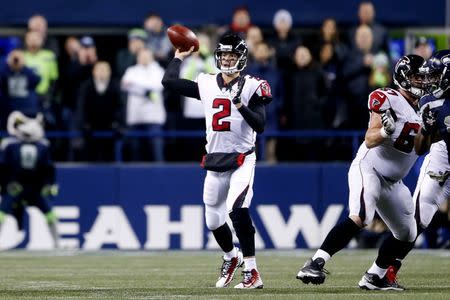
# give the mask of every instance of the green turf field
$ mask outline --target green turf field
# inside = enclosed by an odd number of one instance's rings
[[[217,289],[213,287],[218,274],[220,259],[218,252],[127,252],[112,251],[92,252],[32,252],[18,251],[0,252],[0,299],[36,299],[40,298],[63,299],[157,299],[166,298],[221,299],[393,299],[450,299],[450,251],[415,251],[410,255],[401,271],[400,280],[409,290],[402,292],[376,292],[359,290],[357,283],[374,258],[376,251],[345,251],[338,253],[326,267],[332,273],[322,286],[305,285],[294,278],[299,267],[313,252],[301,250],[287,252],[279,251],[267,251],[259,253],[258,262],[265,286],[263,290],[251,290]],[[232,282],[238,284],[238,277]]]

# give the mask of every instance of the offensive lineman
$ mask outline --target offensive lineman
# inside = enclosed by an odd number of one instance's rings
[[[254,237],[255,231],[249,212],[249,208],[253,194],[253,185],[256,156],[254,152],[256,133],[262,133],[265,125],[265,107],[272,99],[270,87],[266,81],[254,78],[248,75],[240,75],[247,63],[248,49],[244,40],[236,34],[222,36],[214,53],[216,66],[221,72],[217,74],[199,74],[196,82],[179,78],[180,65],[183,59],[192,53],[193,48],[185,52],[176,51],[175,56],[167,68],[162,83],[165,88],[171,89],[184,96],[195,98],[202,101],[205,113],[207,140],[206,149],[207,153],[202,162],[203,167],[208,170],[204,184],[203,200],[205,205],[205,215],[207,227],[211,230],[218,244],[224,252],[222,268],[216,286],[220,288],[227,287],[231,282],[238,267],[244,265],[243,280],[234,288],[245,289],[263,288],[263,284],[256,265]],[[242,252],[233,245],[231,231],[225,220],[228,212],[240,244]]]
[[[419,176],[413,198],[415,205],[415,216],[417,224],[418,235],[424,231],[428,226],[437,210],[446,199],[450,198],[450,182],[448,178],[450,175],[450,158],[448,150],[450,143],[450,50],[442,50],[435,53],[427,62],[425,66],[429,84],[432,89],[431,93],[426,95],[420,99],[420,104],[422,119],[422,127],[415,139],[415,149],[418,155],[425,154],[429,150],[431,151],[426,156],[421,167]],[[388,279],[394,282],[402,261],[414,246],[414,242],[399,253],[396,256],[388,270]],[[383,244],[387,244],[391,242],[392,237],[385,240]]]
[[[382,271],[389,267],[390,260],[394,252],[415,240],[417,232],[414,217],[414,208],[410,192],[402,181],[418,158],[413,150],[414,144],[414,137],[420,129],[420,119],[417,113],[417,101],[424,93],[423,77],[420,70],[425,61],[422,57],[415,55],[408,55],[402,57],[396,64],[394,72],[394,81],[399,89],[377,89],[370,94],[368,104],[370,113],[369,128],[355,158],[350,166],[348,178],[349,186],[349,217],[344,221],[336,225],[328,234],[325,240],[312,258],[307,261],[297,274],[297,278],[306,283],[323,284],[327,272],[324,268],[325,263],[336,253],[345,247],[361,228],[372,222],[376,210],[395,237],[395,247],[391,249],[380,248],[378,257],[376,261],[359,282],[359,286],[364,289],[400,290],[404,289],[397,284],[388,281]]]

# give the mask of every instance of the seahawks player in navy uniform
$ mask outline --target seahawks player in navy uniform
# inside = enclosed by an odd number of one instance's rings
[[[0,230],[5,220],[6,214],[11,214],[16,217],[20,229],[22,229],[22,216],[25,206],[30,205],[38,207],[45,216],[56,247],[58,246],[58,237],[56,227],[57,219],[50,206],[49,199],[57,195],[57,186],[55,182],[55,170],[54,165],[50,156],[49,143],[44,137],[44,133],[42,124],[43,120],[41,113],[35,118],[28,118],[20,112],[14,111],[9,115],[7,124],[8,132],[11,136],[3,140],[0,147],[0,182],[2,189],[2,200],[0,206]]]

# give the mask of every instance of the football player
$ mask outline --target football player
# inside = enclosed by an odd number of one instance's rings
[[[411,194],[402,181],[416,161],[418,155],[413,151],[414,145],[414,138],[420,128],[420,118],[418,114],[418,99],[425,94],[425,77],[422,68],[425,61],[422,57],[415,55],[405,55],[396,64],[393,76],[397,89],[384,88],[375,90],[369,95],[368,106],[370,113],[370,118],[364,141],[350,167],[348,175],[349,189],[349,217],[344,221],[336,225],[329,233],[319,249],[312,258],[307,261],[297,274],[297,278],[306,283],[323,284],[327,272],[324,268],[325,263],[336,253],[345,247],[354,236],[365,226],[371,222],[376,211],[387,225],[395,237],[393,247],[389,249],[380,248],[377,260],[358,283],[360,287],[366,289],[397,290],[403,289],[399,285],[388,281],[385,275],[393,254],[398,249],[407,247],[415,240],[417,232],[414,217],[414,207]]]
[[[2,200],[0,206],[0,230],[5,220],[6,214],[11,214],[16,218],[20,230],[22,230],[22,216],[25,206],[30,205],[38,207],[45,216],[53,239],[55,247],[58,247],[58,236],[56,227],[57,219],[49,203],[50,198],[56,196],[58,188],[55,182],[55,168],[50,156],[49,143],[44,137],[43,122],[43,118],[40,113],[36,118],[30,118],[17,111],[13,111],[8,118],[7,127],[8,133],[12,136],[2,140],[0,147],[0,180]]]
[[[422,119],[422,126],[420,132],[415,138],[415,149],[418,155],[424,154],[430,149],[423,162],[415,191],[413,197],[415,205],[415,216],[417,223],[418,235],[424,231],[428,226],[437,210],[442,203],[450,197],[450,181],[446,179],[450,176],[450,158],[448,150],[450,143],[450,99],[450,50],[442,50],[435,53],[427,62],[425,66],[430,87],[430,93],[421,98],[419,103]],[[401,266],[401,262],[415,245],[412,243],[396,256],[388,270],[387,274],[390,281],[395,282],[397,272]],[[392,236],[383,241],[383,245],[392,243]]]
[[[241,74],[247,65],[248,49],[244,40],[236,34],[222,36],[214,52],[216,67],[221,71],[217,74],[199,73],[196,82],[179,78],[180,65],[183,59],[192,53],[193,47],[188,51],[182,52],[176,50],[174,59],[170,62],[162,81],[165,88],[173,90],[182,95],[200,100],[204,106],[206,126],[206,152],[202,164],[207,171],[204,184],[203,199],[205,210],[206,225],[212,232],[218,244],[224,253],[220,275],[216,284],[217,288],[227,287],[231,282],[238,267],[244,265],[243,280],[234,288],[245,289],[263,288],[263,282],[256,266],[254,237],[255,231],[249,212],[249,208],[253,194],[253,184],[256,156],[254,152],[256,135],[263,132],[265,124],[265,105],[272,100],[270,88],[267,81]],[[233,245],[231,231],[225,220],[228,213],[239,241],[242,252]]]

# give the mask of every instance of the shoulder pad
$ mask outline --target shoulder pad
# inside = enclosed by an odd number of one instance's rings
[[[431,104],[435,102],[436,101],[439,101],[441,103],[439,106],[442,105],[444,99],[438,99],[431,94],[427,94],[427,95],[422,96],[419,101],[419,107],[421,108],[427,104],[430,103],[430,107],[431,109]],[[438,100],[443,100],[441,101]]]
[[[369,94],[368,107],[369,110],[378,113],[380,113],[385,110],[389,108],[388,100],[387,102],[386,100],[388,99],[388,94],[384,91],[380,89],[377,89]]]

